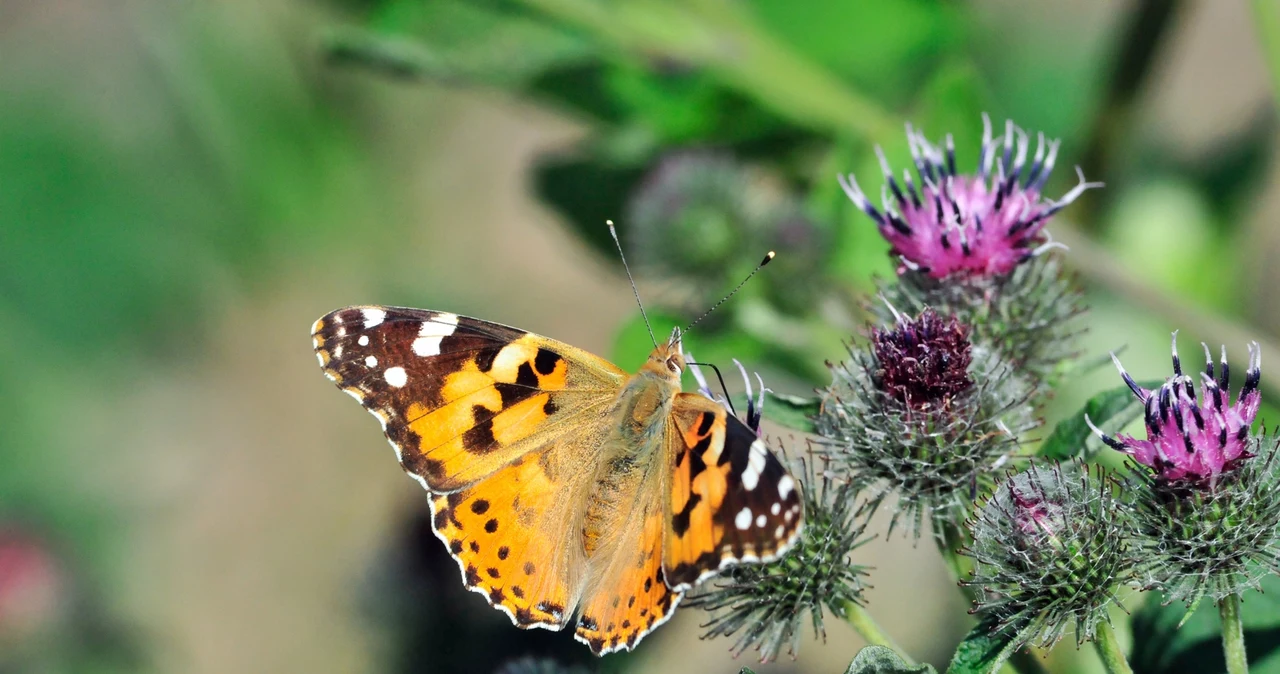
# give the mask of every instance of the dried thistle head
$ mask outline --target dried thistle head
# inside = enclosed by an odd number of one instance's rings
[[[1114,482],[1100,469],[1095,473],[1075,462],[1047,467],[1033,464],[1026,470],[1004,480],[968,523],[973,541],[965,552],[976,561],[972,577],[964,583],[977,589],[974,613],[978,613],[996,629],[1020,629],[1024,642],[1042,645],[1057,643],[1068,628],[1073,628],[1078,643],[1092,639],[1098,622],[1107,619],[1107,609],[1116,599],[1116,588],[1129,580],[1135,559],[1126,538],[1127,524],[1117,501]]]
[[[711,612],[703,638],[737,636],[731,652],[736,656],[750,647],[758,651],[762,662],[775,660],[784,648],[793,657],[798,653],[800,637],[806,622],[824,639],[823,608],[842,618],[852,605],[863,605],[864,580],[868,568],[852,562],[851,553],[871,538],[864,533],[877,504],[860,499],[856,487],[833,474],[826,459],[812,454],[799,462],[806,523],[801,539],[785,556],[771,563],[734,566],[699,588],[685,603]]]
[[[879,330],[870,348],[849,347],[850,359],[831,368],[833,383],[824,393],[815,425],[824,453],[858,488],[877,495],[891,493],[897,496],[890,532],[902,519],[918,537],[926,513],[956,523],[963,519],[976,495],[986,490],[1017,447],[1017,435],[1036,425],[1027,402],[1032,388],[998,354],[963,339],[968,332],[952,317],[926,312],[917,318],[898,317],[893,329]],[[966,366],[962,377],[959,364]]]

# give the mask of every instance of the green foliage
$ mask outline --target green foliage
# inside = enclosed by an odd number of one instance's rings
[[[1211,602],[1203,602],[1188,615],[1188,608],[1182,603],[1163,603],[1153,593],[1132,616],[1133,646],[1130,661],[1136,674],[1176,674],[1184,672],[1221,671],[1225,668],[1221,642],[1222,626],[1217,607]],[[1280,577],[1269,576],[1261,581],[1261,592],[1246,592],[1240,605],[1251,674],[1277,674],[1280,670]]]
[[[945,674],[996,674],[1024,640],[1024,633],[1035,628],[1029,622],[1022,624],[1010,624],[998,629],[989,624],[981,623],[973,628],[958,646],[947,669]]]
[[[860,650],[848,667],[845,674],[935,674],[936,670],[929,664],[912,665],[903,660],[901,656],[891,649],[883,646],[867,646]]]
[[[1039,451],[1040,456],[1055,460],[1065,460],[1081,455],[1088,460],[1105,446],[1089,427],[1085,419],[1086,416],[1101,429],[1112,435],[1142,415],[1143,405],[1126,385],[1096,394],[1075,414],[1059,422],[1041,445]],[[1164,382],[1153,381],[1138,382],[1140,386],[1153,390],[1158,389]]]

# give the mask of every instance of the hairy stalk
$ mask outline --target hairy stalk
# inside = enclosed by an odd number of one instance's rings
[[[1094,642],[1095,648],[1109,674],[1134,674],[1120,646],[1115,633],[1109,622],[1103,620],[1098,626]]]
[[[914,660],[899,646],[892,639],[881,627],[864,607],[852,601],[846,601],[844,606],[845,614],[845,621],[870,645],[884,646],[892,649],[909,664],[915,664]]]
[[[1219,601],[1219,610],[1223,627],[1222,632],[1222,639],[1228,674],[1247,674],[1248,668],[1240,610],[1240,594],[1231,594]]]

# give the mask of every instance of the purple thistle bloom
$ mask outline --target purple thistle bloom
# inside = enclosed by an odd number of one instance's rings
[[[947,135],[944,152],[907,124],[907,136],[920,184],[918,189],[909,172],[903,171],[903,185],[898,184],[881,149],[877,149],[886,184],[882,189],[882,210],[872,205],[852,175],[837,177],[847,196],[876,222],[879,230],[892,246],[891,253],[900,259],[899,274],[912,270],[939,280],[954,275],[985,277],[1006,274],[1023,262],[1057,245],[1043,231],[1048,219],[1089,189],[1103,184],[1087,182],[1077,166],[1080,183],[1059,200],[1043,200],[1041,191],[1054,166],[1060,141],[1047,141],[1041,132],[1031,161],[1028,165],[1029,135],[1008,120],[1002,142],[992,138],[990,118],[983,114],[983,142],[976,174],[958,174],[952,137]]]
[[[1247,451],[1250,427],[1259,409],[1261,397],[1259,389],[1261,350],[1255,341],[1248,346],[1250,358],[1244,384],[1234,406],[1229,402],[1229,370],[1223,346],[1219,374],[1215,380],[1215,366],[1207,345],[1203,345],[1207,362],[1203,374],[1201,400],[1197,404],[1193,377],[1183,374],[1177,351],[1175,330],[1173,338],[1172,358],[1174,373],[1158,390],[1148,390],[1138,385],[1112,353],[1113,360],[1125,382],[1146,408],[1144,415],[1148,439],[1141,440],[1122,434],[1112,438],[1099,429],[1085,416],[1089,426],[1107,445],[1132,457],[1138,462],[1155,470],[1159,479],[1164,482],[1181,481],[1214,486],[1219,475],[1234,468],[1238,463],[1253,456]]]

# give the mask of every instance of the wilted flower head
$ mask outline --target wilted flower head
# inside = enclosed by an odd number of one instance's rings
[[[831,368],[833,383],[823,394],[815,426],[827,455],[862,489],[898,495],[891,531],[901,515],[918,536],[926,510],[954,523],[962,519],[976,494],[986,489],[1017,446],[1017,434],[1036,425],[1026,403],[1031,389],[997,353],[967,341],[967,329],[950,316],[943,317],[927,310],[918,317],[899,320],[894,328],[876,332],[870,348],[849,347],[850,359]]]
[[[968,339],[969,329],[953,316],[941,317],[932,309],[927,309],[915,320],[898,315],[893,329],[873,328],[872,335],[873,350],[880,367],[876,379],[881,389],[894,399],[912,408],[949,407],[952,399],[970,388],[974,384],[968,372],[971,361],[971,345]]]
[[[877,148],[886,184],[882,190],[882,211],[873,206],[852,175],[838,177],[847,196],[876,222],[880,232],[892,244],[892,253],[900,259],[899,274],[910,269],[940,279],[952,276],[989,276],[1006,274],[1023,262],[1052,246],[1043,231],[1048,219],[1097,183],[1087,183],[1078,168],[1080,183],[1059,200],[1043,200],[1041,191],[1053,168],[1060,142],[1046,140],[1040,132],[1035,153],[1028,166],[1029,135],[1008,120],[1002,142],[992,138],[990,119],[984,114],[983,141],[976,174],[962,174],[957,171],[953,139],[948,134],[944,153],[908,124],[907,137],[921,186],[917,187],[908,171],[903,172],[903,187],[898,184],[882,152]]]
[[[1073,627],[1078,642],[1091,639],[1098,622],[1106,619],[1108,606],[1116,600],[1115,588],[1129,578],[1133,562],[1111,480],[1101,471],[1095,476],[1076,462],[1064,466],[1032,467],[1003,481],[968,524],[974,540],[966,553],[976,561],[972,578],[965,583],[978,589],[975,610],[995,631],[1009,629],[1023,635],[1026,643],[1049,645],[1059,640],[1068,627]]]
[[[826,459],[809,455],[800,472],[806,522],[802,537],[786,555],[770,563],[733,566],[699,588],[684,605],[700,607],[712,613],[703,638],[738,635],[732,650],[735,656],[749,648],[758,650],[762,662],[775,660],[784,647],[794,657],[798,652],[803,624],[811,623],[816,636],[826,637],[823,622],[824,608],[843,620],[854,606],[864,605],[863,589],[867,568],[850,561],[852,552],[871,539],[864,532],[878,502],[860,500],[856,486],[829,471]]]
[[[1249,432],[1260,405],[1260,348],[1256,342],[1249,344],[1250,358],[1244,384],[1234,405],[1230,403],[1229,370],[1224,346],[1218,376],[1208,346],[1204,345],[1207,366],[1200,376],[1202,383],[1202,399],[1197,403],[1193,378],[1183,373],[1177,351],[1175,331],[1173,339],[1172,356],[1174,374],[1158,390],[1148,390],[1138,385],[1112,354],[1113,360],[1125,382],[1145,407],[1144,415],[1148,438],[1144,441],[1122,434],[1112,438],[1088,422],[1107,445],[1132,457],[1138,462],[1153,469],[1160,480],[1168,482],[1184,481],[1212,487],[1223,472],[1231,470],[1237,463],[1249,458]]]

